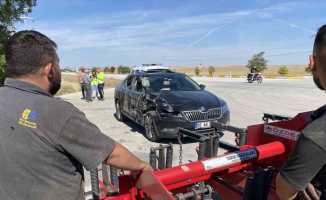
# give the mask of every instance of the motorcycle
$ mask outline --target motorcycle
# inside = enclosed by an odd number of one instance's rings
[[[251,82],[257,81],[258,84],[261,84],[263,82],[263,78],[261,74],[262,73],[248,73],[247,78],[248,83],[253,83]]]

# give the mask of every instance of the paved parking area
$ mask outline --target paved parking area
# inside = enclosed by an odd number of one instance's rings
[[[264,112],[293,116],[297,113],[303,111],[312,110],[326,103],[326,94],[322,91],[318,90],[311,79],[297,80],[265,80],[263,84],[258,84],[254,83],[250,84],[240,79],[235,80],[223,79],[205,79],[198,82],[206,85],[207,90],[226,100],[229,106],[231,113],[231,124],[240,127],[245,127],[249,124],[260,123]],[[114,90],[108,88],[105,92],[106,97],[105,101],[96,101],[89,103],[80,100],[80,94],[72,94],[63,96],[63,98],[72,103],[86,114],[90,121],[94,123],[107,135],[113,138],[117,141],[123,144],[130,150],[143,159],[148,160],[148,153],[150,147],[158,144],[150,142],[142,135],[143,131],[140,127],[131,122],[123,123],[116,120],[114,116],[115,109],[113,100]],[[194,144],[187,144],[185,147],[185,161],[191,159],[195,158]],[[233,141],[232,136],[226,136],[226,140]]]

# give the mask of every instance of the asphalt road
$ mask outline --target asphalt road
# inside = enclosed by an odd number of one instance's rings
[[[313,110],[326,103],[326,97],[325,93],[317,89],[311,79],[295,80],[265,80],[263,84],[252,83],[250,84],[243,79],[230,80],[228,79],[219,79],[199,78],[198,82],[206,85],[206,89],[227,101],[231,112],[231,125],[239,126],[244,128],[250,124],[260,123],[264,112],[292,116],[299,112]],[[150,142],[144,137],[142,128],[129,121],[123,123],[116,120],[114,116],[115,111],[113,99],[114,89],[107,89],[105,92],[106,101],[96,101],[89,103],[80,100],[80,94],[71,94],[63,96],[64,99],[72,103],[81,110],[86,113],[88,119],[98,126],[103,133],[113,138],[120,143],[124,145],[132,152],[141,158],[147,161],[149,152],[151,146],[156,146],[159,144]],[[196,160],[196,155],[195,148],[197,144],[187,143],[183,148],[183,163],[188,162],[188,160]],[[171,142],[175,143],[174,148],[174,164],[179,163],[179,147],[176,141],[163,141],[167,143]],[[231,143],[234,139],[232,134],[226,134],[223,138]]]

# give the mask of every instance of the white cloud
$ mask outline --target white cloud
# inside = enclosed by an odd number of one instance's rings
[[[198,15],[179,15],[161,10],[152,10],[148,11],[140,10],[116,13],[84,16],[86,17],[64,21],[49,22],[35,19],[33,26],[38,30],[48,35],[58,43],[60,51],[66,54],[75,53],[81,50],[86,49],[90,51],[89,55],[98,58],[94,53],[100,51],[101,55],[110,55],[110,62],[118,62],[122,54],[126,59],[120,62],[136,63],[137,62],[155,62],[159,60],[162,62],[180,62],[178,63],[213,62],[217,59],[222,58],[226,61],[232,59],[242,62],[246,62],[248,56],[253,54],[257,50],[259,46],[248,46],[245,40],[243,44],[231,45],[201,45],[207,40],[215,34],[225,31],[230,25],[234,25],[239,21],[250,17],[262,19],[278,21],[292,28],[308,32],[309,30],[295,23],[280,19],[276,17],[278,13],[287,12],[296,8],[294,3],[283,3],[260,9],[240,10],[231,12],[202,14]],[[76,63],[88,62],[85,58],[81,58],[81,61],[73,61]],[[27,23],[20,28],[21,29],[32,25]],[[278,47],[277,41],[271,47]],[[101,64],[106,61],[99,61],[95,64]],[[89,62],[96,62],[89,58]]]
[[[33,26],[52,37],[60,44],[61,48],[68,50],[97,47],[114,46],[120,46],[152,44],[152,43],[162,45],[168,41],[182,39],[189,39],[190,45],[195,45],[213,33],[238,19],[250,14],[253,10],[238,11],[234,12],[207,14],[193,16],[173,17],[165,16],[164,11],[134,11],[108,15],[103,15],[99,16],[95,15],[63,22],[57,22],[51,23],[40,21],[35,21]],[[146,20],[154,17],[162,15],[162,18],[157,20]],[[195,37],[200,36],[199,39]]]

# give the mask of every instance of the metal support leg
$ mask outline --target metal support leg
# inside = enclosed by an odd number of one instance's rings
[[[102,176],[103,182],[106,187],[109,185],[109,173],[108,166],[104,163],[102,163]]]
[[[211,158],[213,155],[213,137],[211,136],[206,140],[206,144],[205,157],[207,158]]]
[[[169,147],[167,147],[166,156],[166,168],[168,168],[172,167],[173,155],[173,148],[172,144],[169,144]]]
[[[91,170],[90,169],[91,183],[92,192],[93,200],[99,200],[100,194],[99,184],[98,177],[98,172],[96,168]]]
[[[119,182],[118,173],[118,169],[114,168],[115,167],[110,166],[110,180],[112,185],[113,185],[115,192],[119,192]]]
[[[269,168],[267,169],[259,169],[248,176],[245,188],[245,192],[244,195],[243,200],[267,200],[268,195],[271,184],[273,177],[273,170]]]
[[[160,145],[159,152],[158,168],[160,169],[164,169],[165,167],[165,162],[166,164],[165,157],[165,150],[162,145]]]
[[[156,152],[154,148],[151,148],[150,151],[149,159],[151,167],[155,170],[157,169],[157,165],[156,158],[157,160],[156,153]]]
[[[240,146],[241,146],[246,144],[247,142],[247,133],[245,132],[241,132],[240,135],[240,142],[239,140]]]
[[[213,140],[213,157],[217,156],[218,155],[219,141],[219,137],[215,137]]]
[[[207,142],[203,141],[199,143],[198,159],[199,160],[203,159],[205,157],[206,143]]]

